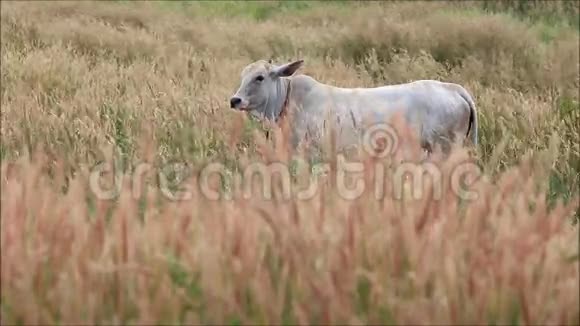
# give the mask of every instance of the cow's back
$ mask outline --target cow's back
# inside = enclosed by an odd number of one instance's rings
[[[307,75],[293,76],[292,89],[292,98],[300,106],[300,110],[295,130],[302,134],[307,130],[316,133],[321,131],[328,125],[338,126],[340,131],[344,136],[338,139],[344,146],[355,140],[354,135],[369,124],[384,123],[398,114],[405,119],[408,124],[418,132],[423,141],[434,143],[439,136],[452,137],[451,133],[464,132],[465,123],[469,118],[469,106],[461,96],[460,85],[432,80],[421,80],[408,83],[371,88],[341,88],[320,83]]]

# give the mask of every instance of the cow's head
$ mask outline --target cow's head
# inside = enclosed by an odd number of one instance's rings
[[[247,111],[260,115],[265,115],[269,107],[280,101],[280,96],[286,93],[281,91],[280,77],[288,77],[294,74],[303,64],[303,60],[294,61],[280,66],[273,65],[270,61],[261,60],[251,64],[244,68],[241,74],[241,83],[239,88],[235,94],[230,98],[230,107],[233,109]]]

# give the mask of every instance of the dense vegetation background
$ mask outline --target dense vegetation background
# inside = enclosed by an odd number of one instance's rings
[[[1,2],[1,124],[0,158],[2,162],[1,228],[2,260],[1,323],[304,323],[491,323],[578,324],[580,316],[578,292],[578,226],[572,221],[578,210],[580,177],[579,34],[579,6],[577,1],[394,2]],[[98,200],[90,190],[87,169],[112,158],[107,145],[114,144],[128,174],[138,162],[186,162],[196,170],[212,162],[222,162],[235,173],[248,161],[285,161],[286,157],[254,133],[262,127],[228,108],[228,99],[238,86],[241,69],[252,61],[270,58],[279,63],[299,58],[306,60],[302,71],[328,84],[346,87],[392,84],[421,79],[434,79],[460,83],[472,93],[479,111],[480,141],[475,160],[487,177],[474,184],[481,197],[465,205],[449,191],[438,201],[429,196],[409,202],[391,198],[378,201],[366,194],[355,200],[338,199],[330,182],[312,200],[288,200],[259,198],[210,201],[197,190],[188,201],[170,202],[152,188],[135,198],[126,192],[111,201]]]

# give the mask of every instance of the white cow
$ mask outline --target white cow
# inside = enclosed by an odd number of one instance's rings
[[[461,85],[430,80],[422,80],[409,83],[371,88],[340,88],[324,84],[306,75],[293,75],[303,64],[303,59],[279,66],[273,65],[268,61],[260,60],[249,65],[241,72],[241,86],[230,100],[231,109],[246,111],[258,118],[277,122],[288,113],[292,114],[291,136],[293,147],[306,138],[316,140],[324,131],[332,119],[338,123],[337,145],[339,149],[356,143],[368,122],[375,123],[384,123],[396,113],[400,114],[416,133],[423,149],[430,153],[438,143],[444,151],[448,151],[451,142],[471,136],[472,143],[477,146],[477,111],[471,96]]]

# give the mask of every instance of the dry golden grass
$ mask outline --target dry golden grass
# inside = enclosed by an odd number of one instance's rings
[[[259,3],[226,5],[205,3],[1,2],[1,191],[0,243],[2,248],[0,321],[4,324],[176,324],[484,324],[580,324],[578,227],[571,219],[578,211],[580,176],[579,39],[577,27],[524,21],[503,13],[485,14],[476,5],[429,2],[294,4]],[[426,183],[422,198],[396,198],[388,181],[383,199],[377,200],[370,186],[357,198],[347,201],[334,181],[336,161],[326,177],[297,173],[293,186],[312,177],[319,181],[319,191],[309,199],[284,198],[281,180],[273,180],[272,200],[255,193],[247,199],[232,185],[232,200],[210,200],[199,187],[200,173],[210,163],[220,162],[234,174],[253,162],[291,164],[281,142],[274,145],[261,138],[260,127],[229,109],[226,102],[237,86],[240,70],[251,61],[270,57],[277,61],[305,58],[304,72],[327,83],[343,86],[369,86],[435,78],[462,84],[472,93],[479,111],[480,145],[474,158],[459,150],[447,161],[435,161],[444,182],[439,200],[434,183]],[[100,201],[90,184],[90,169],[112,158],[106,146],[115,144],[126,177],[119,197]],[[194,173],[182,185],[190,185],[191,199],[170,202],[161,192],[155,169],[169,162],[186,162]],[[480,195],[473,201],[461,201],[450,183],[457,169],[468,161],[481,167],[484,175],[469,186]],[[365,185],[381,179],[373,172],[380,161],[363,157]],[[559,4],[552,7],[555,15],[578,14],[578,7]],[[137,182],[135,168],[145,161],[155,167]],[[224,188],[219,180],[212,180],[212,187]]]

